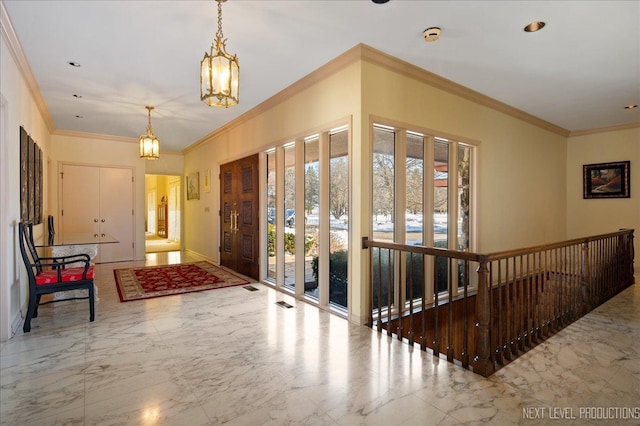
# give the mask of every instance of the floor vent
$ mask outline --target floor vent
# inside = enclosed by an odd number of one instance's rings
[[[293,307],[293,305],[291,305],[284,301],[277,301],[276,304],[288,309]]]
[[[258,287],[257,289],[256,287],[249,285],[242,287],[247,290],[252,292],[257,291],[258,291]]]

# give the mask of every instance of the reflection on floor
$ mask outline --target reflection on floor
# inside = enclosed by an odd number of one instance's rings
[[[146,233],[145,238],[145,252],[148,253],[164,252],[171,251],[176,251],[181,249],[180,241],[175,241],[170,239],[159,237],[155,234],[151,233]]]
[[[211,425],[226,422],[244,425],[316,424],[339,425],[513,424],[545,425],[562,416],[576,417],[558,423],[564,425],[637,424],[640,393],[640,288],[636,284],[486,379],[363,326],[359,326],[260,284],[253,284],[259,291],[248,292],[242,286],[120,304],[115,288],[113,269],[200,260],[191,254],[173,252],[147,255],[147,261],[96,265],[101,295],[94,323],[89,323],[86,301],[75,301],[42,308],[30,334],[19,333],[0,347],[0,423],[8,425],[84,424],[89,425]],[[608,421],[597,420],[602,414],[619,416]],[[597,411],[590,408],[622,408],[616,411]],[[285,301],[294,308],[284,309],[277,301]]]

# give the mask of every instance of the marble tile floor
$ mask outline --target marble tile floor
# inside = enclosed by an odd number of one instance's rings
[[[120,304],[115,287],[112,269],[144,265],[145,261],[98,265],[96,283],[101,288],[95,322],[89,323],[86,300],[41,307],[40,316],[32,322],[32,333],[16,335],[0,345],[0,425],[213,425],[218,424],[265,425],[511,425],[605,425],[640,424],[640,290],[636,284],[487,379],[363,326],[359,326],[260,284],[254,284],[260,291],[249,292],[242,286]],[[198,260],[194,255],[175,252],[148,254],[146,265]],[[288,309],[275,304],[281,299],[295,307]]]

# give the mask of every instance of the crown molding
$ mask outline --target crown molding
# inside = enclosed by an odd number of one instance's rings
[[[634,123],[629,123],[603,127],[570,132],[569,137],[572,137],[588,135],[602,133],[615,131],[632,129],[636,128],[640,128],[640,122],[636,122]]]
[[[58,136],[63,136],[83,138],[98,140],[115,141],[121,142],[136,143],[140,142],[138,138],[126,137],[109,135],[75,131],[57,129],[51,134]]]
[[[139,138],[126,137],[92,133],[64,130],[57,129],[51,135],[59,136],[81,138],[106,141],[111,142],[119,142],[139,144]],[[162,150],[161,153],[168,155],[182,155],[182,151],[174,151]]]
[[[570,132],[566,129],[544,120],[497,100],[414,65],[366,45],[361,44],[362,58],[363,60],[383,67],[434,87],[503,113],[524,121],[546,130],[550,131],[564,137],[568,136]]]
[[[24,79],[29,90],[34,99],[37,106],[50,133],[55,132],[55,125],[31,68],[5,7],[4,2],[0,0],[0,31],[1,37],[5,40],[12,57],[19,69],[21,74]]]
[[[233,120],[205,136],[184,149],[181,153],[185,154],[199,146],[208,142],[238,126],[256,117],[324,79],[334,74],[340,70],[355,62],[361,58],[360,50],[362,45],[360,44],[350,49],[284,89]]]
[[[364,44],[360,43],[263,102],[245,113],[185,148],[182,152],[184,154],[259,115],[297,94],[323,79],[328,77],[349,65],[359,60],[365,61],[385,68],[450,93],[524,121],[564,137],[569,137],[570,131],[485,95],[390,55]]]

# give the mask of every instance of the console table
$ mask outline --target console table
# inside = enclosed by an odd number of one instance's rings
[[[85,254],[89,255],[90,259],[94,259],[98,253],[98,246],[102,244],[118,243],[119,241],[109,234],[85,233],[74,233],[72,234],[58,235],[46,242],[35,247],[47,250],[46,256],[51,257],[59,257],[78,254]],[[78,293],[77,297],[86,296],[87,290],[73,290]],[[60,298],[69,297],[60,293],[55,293],[53,298]],[[95,301],[99,300],[98,295],[98,289],[94,282],[95,296]],[[85,264],[80,262],[77,264],[69,264],[68,267],[81,266]]]

